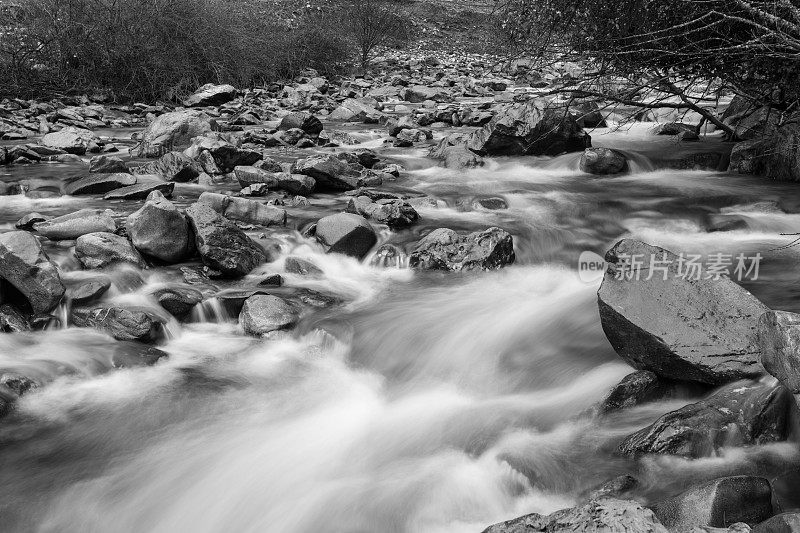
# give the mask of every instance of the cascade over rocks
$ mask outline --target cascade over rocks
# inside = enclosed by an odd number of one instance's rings
[[[759,444],[782,441],[788,435],[790,408],[794,405],[787,389],[770,378],[770,382],[737,382],[729,384],[705,399],[664,415],[653,424],[629,436],[620,444],[619,449],[624,455],[661,454],[677,455],[692,458],[712,456],[723,446]]]
[[[29,306],[34,313],[42,313],[51,311],[59,304],[65,292],[65,288],[61,281],[58,269],[43,250],[37,238],[25,231],[11,231],[0,234],[0,285],[7,283],[11,285],[25,297]]]
[[[457,271],[479,269],[487,270],[500,268],[514,262],[515,258],[512,237],[507,231],[494,227],[483,231],[462,235],[449,228],[437,228],[421,239],[409,257],[410,267],[426,270],[440,270]]]
[[[547,107],[546,101],[532,100],[527,102],[513,104],[501,110],[481,129],[466,137],[466,147],[477,154],[483,156],[526,155],[556,155],[566,152],[582,151],[591,145],[590,137],[580,128],[571,115],[565,114],[563,110]]]
[[[231,222],[222,217],[207,204],[199,203],[194,203],[185,210],[195,236],[196,247],[205,265],[220,272],[229,277],[242,277],[266,260],[266,254],[262,248],[254,242]]]
[[[729,279],[688,279],[679,275],[678,257],[672,252],[631,239],[623,239],[606,253],[607,270],[597,295],[602,327],[612,346],[621,357],[635,368],[654,372],[661,377],[712,384],[718,384],[763,374],[756,334],[756,320],[767,308],[747,291]],[[648,280],[650,257],[667,262],[666,272],[657,272]],[[628,264],[634,255],[644,260],[645,267],[637,274]]]
[[[194,249],[193,237],[187,221],[183,214],[168,200],[158,191],[150,193],[142,208],[128,216],[126,222],[126,229],[133,245],[139,252],[167,263],[176,263],[188,257]]]

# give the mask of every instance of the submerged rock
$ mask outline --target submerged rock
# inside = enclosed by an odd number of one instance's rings
[[[298,321],[298,313],[292,305],[277,296],[257,294],[246,299],[239,315],[239,320],[245,332],[251,335],[263,335],[275,331],[292,327]]]
[[[411,267],[428,270],[442,270],[457,271],[479,269],[487,270],[500,268],[514,262],[515,258],[512,237],[507,231],[494,227],[483,231],[462,235],[449,228],[441,228],[433,230],[420,241],[410,255],[409,262]]]
[[[587,148],[581,157],[580,162],[580,170],[587,173],[600,175],[615,174],[626,171],[628,167],[628,162],[626,156],[619,151],[607,148]]]
[[[232,223],[228,221],[209,206],[201,203],[196,203],[187,208],[186,213],[195,235],[196,247],[202,259],[204,264],[230,277],[240,277],[250,272],[267,258],[263,249],[254,242]]]
[[[360,215],[349,213],[339,213],[324,217],[317,222],[316,229],[316,238],[326,248],[328,253],[340,253],[362,259],[377,242],[377,236],[369,223]]]
[[[666,250],[626,238],[606,253],[607,271],[597,295],[602,327],[611,344],[619,355],[635,368],[652,371],[662,377],[712,384],[718,384],[763,374],[756,334],[756,319],[768,309],[747,291],[729,279],[692,279],[679,273],[680,263],[676,255]],[[648,279],[651,257],[655,266],[664,268]],[[645,268],[637,270],[633,267],[632,257],[644,262]]]
[[[482,533],[562,533],[568,531],[574,533],[667,533],[667,530],[651,510],[643,507],[636,501],[610,498],[601,498],[577,507],[561,510],[546,516],[538,514],[527,515],[488,527]]]
[[[159,192],[154,192],[149,195],[147,200],[142,208],[128,216],[126,223],[126,228],[134,247],[146,255],[168,263],[176,263],[188,257],[193,249],[193,241],[188,222],[175,206]]]
[[[36,237],[24,231],[11,231],[0,234],[0,281],[10,284],[25,298],[26,302],[15,302],[12,297],[4,294],[4,300],[15,304],[20,303],[28,305],[34,313],[44,313],[52,310],[60,303],[65,291],[56,266],[45,253]]]
[[[75,181],[66,186],[64,190],[65,194],[70,195],[101,194],[117,189],[135,184],[137,180],[135,176],[127,172],[125,173],[99,174],[90,175]]]
[[[75,247],[75,256],[84,268],[92,269],[97,268],[102,268],[119,263],[129,263],[141,268],[145,266],[142,257],[125,237],[111,233],[103,232],[97,232],[83,235],[77,239]]]
[[[118,340],[131,340],[148,343],[156,341],[163,334],[161,321],[146,311],[135,309],[128,309],[120,307],[101,307],[92,309],[80,308],[73,309],[71,317],[74,324],[79,327],[91,327],[104,332]]]
[[[746,382],[731,383],[705,399],[664,415],[652,425],[629,436],[618,447],[624,455],[661,454],[679,455],[691,458],[712,456],[720,447],[770,443],[784,440],[788,434],[790,410],[793,402],[787,389],[771,379],[772,383]]]
[[[752,526],[773,516],[771,485],[767,479],[753,476],[737,476],[722,478],[694,487],[674,497],[656,503],[652,507],[659,520],[673,532],[688,532],[697,527],[713,527],[724,528],[736,523],[743,522]]]

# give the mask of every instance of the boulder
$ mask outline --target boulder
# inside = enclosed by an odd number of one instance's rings
[[[140,156],[149,157],[158,157],[169,151],[186,149],[194,138],[211,132],[217,129],[217,124],[211,117],[204,113],[193,110],[184,110],[162,114],[149,124],[140,137],[140,144],[137,151]]]
[[[669,136],[677,136],[684,133],[695,133],[695,126],[677,122],[667,123],[657,125],[653,130],[654,135]]]
[[[129,263],[141,267],[145,266],[142,258],[126,237],[106,232],[95,232],[78,237],[75,247],[75,256],[84,268],[92,269],[97,268],[103,268],[113,264],[122,263]]]
[[[85,129],[72,127],[62,128],[60,131],[45,134],[41,140],[41,144],[46,147],[62,150],[68,154],[83,155],[94,145],[96,145],[97,139],[91,131]]]
[[[385,224],[394,229],[404,228],[415,224],[419,218],[419,214],[410,204],[403,200],[393,200],[385,199],[374,201],[367,196],[359,196],[350,199],[345,212],[357,214],[381,224]]]
[[[263,249],[254,242],[231,222],[220,215],[207,204],[195,203],[187,208],[186,213],[195,236],[196,247],[205,265],[230,277],[240,277],[247,274],[266,259],[266,254]]]
[[[237,220],[247,223],[265,226],[286,224],[287,214],[285,210],[256,200],[229,196],[223,194],[208,192],[203,192],[197,202],[210,206],[215,211],[226,218]]]
[[[203,301],[204,297],[201,292],[193,288],[186,286],[174,285],[156,289],[151,294],[165,310],[177,318],[184,318],[191,312],[195,305]]]
[[[84,177],[72,182],[64,187],[65,194],[70,195],[100,194],[124,187],[134,185],[137,181],[136,177],[129,173],[114,173],[110,174],[95,174]]]
[[[173,151],[165,154],[157,160],[138,167],[134,169],[134,173],[139,174],[158,175],[165,181],[188,182],[197,178],[203,170],[199,163],[181,152]]]
[[[663,454],[676,455],[692,458],[712,456],[722,447],[770,443],[784,440],[788,434],[790,409],[793,404],[791,396],[786,388],[771,379],[769,382],[737,382],[729,384],[705,399],[664,415],[653,424],[627,437],[618,448],[623,455],[636,456],[650,454]]]
[[[56,266],[43,250],[37,238],[24,231],[10,231],[0,234],[0,287],[6,283],[12,286],[25,298],[25,302],[18,302],[4,291],[4,301],[14,304],[18,307],[29,307],[33,313],[46,313],[55,308],[60,302],[65,291]]]
[[[560,109],[547,107],[546,101],[533,100],[528,102],[513,104],[497,113],[494,118],[481,129],[465,138],[467,148],[481,156],[524,155],[556,155],[566,152],[582,151],[591,145],[590,137],[583,132],[572,116]]]
[[[795,121],[790,121],[768,135],[736,144],[731,153],[729,170],[738,173],[762,175],[772,179],[784,181],[800,181],[800,150],[796,150],[800,142],[800,125]]]
[[[14,306],[7,304],[2,304],[0,307],[0,332],[7,333],[16,333],[30,331],[31,329],[31,325],[22,313]]]
[[[39,222],[43,222],[52,218],[52,217],[48,215],[44,215],[37,212],[33,212],[23,216],[15,224],[15,228],[23,230],[33,230],[33,225]]]
[[[236,90],[233,86],[225,84],[221,85],[217,85],[209,83],[202,86],[194,93],[184,100],[183,104],[187,107],[214,106],[223,104],[233,100],[236,96]]]
[[[265,185],[267,189],[283,190],[291,194],[307,195],[313,192],[316,182],[312,177],[306,175],[300,174],[285,173],[280,171],[276,172],[272,172],[253,166],[237,166],[234,170],[235,175],[241,187],[247,187],[261,184]]]
[[[674,497],[658,502],[651,506],[658,519],[671,531],[681,533],[690,531],[697,527],[712,527],[725,528],[735,523],[742,522],[752,525],[762,522],[774,515],[771,501],[772,491],[768,480],[760,477],[750,476],[723,477],[694,487]]]
[[[782,311],[767,311],[758,318],[758,339],[761,350],[761,361],[767,372],[774,376],[794,395],[800,406],[800,314]]]
[[[305,159],[298,160],[292,165],[291,174],[300,174],[312,177],[316,181],[316,191],[345,191],[357,188],[362,180],[360,178],[360,170],[331,154],[315,156]]]
[[[246,299],[239,315],[239,322],[246,333],[252,335],[263,335],[277,330],[288,329],[294,326],[298,319],[298,313],[292,305],[277,296],[260,294],[256,294]]]
[[[606,253],[607,270],[597,295],[602,327],[611,345],[621,357],[635,368],[654,372],[661,377],[712,384],[718,384],[763,374],[756,332],[756,319],[768,309],[747,291],[729,279],[722,277],[705,279],[705,272],[698,276],[682,274],[679,258],[672,252],[631,239],[623,239]],[[644,264],[643,268],[636,269],[634,259]],[[651,262],[654,267],[650,275]]]
[[[163,325],[157,317],[143,310],[118,307],[100,307],[96,308],[76,308],[72,310],[71,319],[73,324],[79,327],[90,327],[103,332],[118,340],[125,341],[136,341],[148,343],[158,340],[163,334]]]
[[[414,86],[405,88],[401,92],[402,99],[411,103],[422,103],[426,101],[432,101],[441,103],[452,101],[452,96],[444,89],[440,87],[431,87],[420,85],[416,85]]]
[[[175,184],[172,182],[165,182],[146,180],[130,186],[120,188],[106,194],[103,198],[105,200],[144,200],[152,193],[156,191],[168,198],[173,195]]]
[[[666,529],[651,510],[643,507],[636,501],[610,498],[601,498],[577,507],[561,510],[546,516],[534,513],[488,527],[482,533],[561,533],[565,532],[584,533],[668,533]]]
[[[206,172],[210,174],[231,172],[237,166],[246,166],[253,165],[263,158],[261,151],[242,148],[240,140],[230,135],[222,134],[208,134],[194,139],[190,147],[184,151],[184,155],[199,161]],[[208,155],[212,158],[212,162],[204,161]]]
[[[339,121],[356,121],[368,124],[377,124],[380,120],[382,114],[372,106],[352,98],[348,98],[339,105],[328,117],[330,120]]]
[[[487,270],[500,268],[514,262],[515,258],[512,236],[507,232],[499,228],[493,227],[483,231],[462,235],[449,228],[437,228],[421,239],[409,257],[409,265],[414,268],[428,270],[440,270],[457,271],[479,269]]]
[[[305,133],[314,136],[318,135],[323,129],[323,125],[317,117],[305,112],[294,112],[283,117],[279,125],[279,130],[287,130],[295,128],[301,129]]]
[[[757,525],[752,528],[752,533],[800,533],[800,512],[787,512],[772,517]]]
[[[326,248],[328,253],[340,253],[362,259],[377,242],[377,235],[365,218],[359,215],[350,213],[338,213],[324,217],[317,222],[316,229],[316,239]]]
[[[102,297],[111,286],[111,280],[107,277],[97,277],[80,280],[69,285],[66,290],[65,297],[72,305],[83,305],[89,303]]]
[[[187,258],[193,250],[193,238],[187,220],[171,202],[158,192],[153,192],[148,197],[144,206],[127,217],[126,224],[127,232],[131,239],[133,245],[139,252],[167,263],[177,263]]]
[[[619,151],[607,148],[587,148],[581,157],[579,165],[582,172],[599,175],[617,174],[626,171],[628,167],[628,162],[626,156]]]
[[[93,156],[89,163],[89,173],[96,173],[113,174],[116,173],[129,173],[129,170],[125,162],[119,157],[104,155]]]
[[[670,390],[669,384],[659,378],[655,373],[648,371],[636,371],[626,376],[620,383],[616,385],[600,403],[598,407],[598,413],[603,414],[633,407],[640,404],[660,399]]]
[[[33,229],[41,235],[51,240],[63,240],[76,239],[82,235],[98,232],[108,232],[112,233],[116,231],[116,224],[109,210],[82,209],[78,211],[33,224]]]

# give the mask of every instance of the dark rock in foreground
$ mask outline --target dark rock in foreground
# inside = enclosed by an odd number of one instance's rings
[[[677,496],[657,503],[652,507],[659,520],[673,532],[687,532],[696,527],[715,527],[722,528],[741,522],[753,525],[770,518],[773,514],[771,485],[767,479],[751,476],[738,476],[717,479],[711,482],[692,488]]]
[[[409,263],[411,267],[428,270],[440,270],[457,271],[479,269],[487,270],[500,268],[514,262],[515,258],[512,236],[507,232],[499,228],[492,228],[479,232],[462,235],[449,228],[437,228],[423,238],[409,256]]]
[[[41,245],[36,237],[24,231],[13,231],[0,234],[0,280],[11,285],[24,296],[33,313],[42,313],[50,311],[58,305],[65,291],[56,266],[42,249]]]
[[[667,454],[695,458],[714,455],[720,447],[768,443],[785,440],[789,430],[790,409],[793,405],[791,396],[786,388],[770,379],[769,383],[749,382],[731,383],[707,398],[664,415],[652,425],[629,436],[618,446],[622,454],[634,456],[649,454]]]
[[[622,358],[637,369],[650,370],[662,377],[716,384],[761,375],[760,352],[756,336],[756,319],[768,309],[747,291],[729,279],[689,279],[680,276],[678,257],[669,251],[634,240],[624,239],[605,254],[608,267],[598,294],[601,323],[610,343]],[[651,257],[656,261],[664,261],[664,271],[655,271],[649,280]],[[631,258],[636,257],[645,264],[639,271],[631,267]]]
[[[187,208],[186,213],[195,235],[196,246],[204,264],[231,277],[240,277],[248,273],[265,260],[266,256],[265,251],[233,224],[214,211],[210,206],[196,202]]]

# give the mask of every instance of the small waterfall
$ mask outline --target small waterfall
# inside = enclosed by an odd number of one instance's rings
[[[229,322],[232,318],[218,298],[213,297],[205,300],[194,306],[190,318],[190,322],[201,323],[224,323]]]

